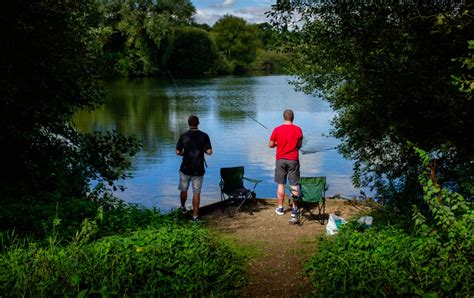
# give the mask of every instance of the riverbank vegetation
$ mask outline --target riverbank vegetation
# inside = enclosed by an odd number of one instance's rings
[[[1,11],[0,22],[6,33],[2,45],[0,140],[3,147],[0,192],[2,207],[0,211],[0,290],[13,296],[80,295],[84,296],[149,294],[187,296],[215,294],[233,297],[245,281],[241,278],[245,265],[241,256],[233,246],[212,235],[202,225],[191,225],[176,214],[162,215],[157,211],[126,205],[112,198],[111,190],[122,187],[116,181],[126,177],[132,159],[142,145],[136,138],[113,132],[80,135],[71,123],[72,116],[80,109],[95,109],[107,98],[100,81],[117,77],[206,75],[290,70],[300,78],[294,84],[301,91],[322,94],[336,112],[333,135],[341,140],[340,152],[355,161],[354,180],[355,185],[373,187],[377,194],[374,226],[369,229],[351,223],[334,238],[322,240],[314,257],[306,266],[318,294],[403,296],[433,294],[444,296],[465,296],[473,292],[473,225],[472,196],[474,191],[473,88],[474,13],[470,3],[435,2],[431,3],[405,2],[390,5],[382,3],[279,1],[270,13],[274,24],[250,24],[235,16],[223,16],[213,27],[193,22],[194,7],[190,1],[16,1]]]
[[[321,94],[338,114],[334,120],[333,135],[342,141],[339,150],[345,157],[355,160],[353,181],[356,185],[373,187],[377,192],[376,209],[373,213],[376,227],[367,230],[354,222],[333,239],[323,239],[314,257],[306,266],[318,296],[334,295],[347,296],[469,296],[473,291],[474,274],[472,270],[474,257],[472,249],[474,244],[472,199],[474,191],[474,141],[472,132],[474,104],[473,96],[474,12],[472,4],[449,2],[403,2],[390,4],[369,2],[342,2],[322,3],[302,1],[280,1],[272,10],[273,23],[281,28],[294,28],[286,46],[293,58],[292,72],[300,78],[293,82],[296,88],[311,94]]]
[[[153,13],[138,9],[152,4],[144,1],[129,2],[136,10],[125,10],[129,15],[115,16],[131,21],[117,26],[131,35],[125,35],[131,48],[122,48],[123,52],[105,51],[109,35],[103,21],[115,14],[103,12],[107,6],[126,2],[65,1],[17,1],[2,10],[0,20],[6,34],[2,43],[0,120],[2,124],[1,142],[3,147],[0,195],[0,293],[9,297],[24,296],[66,296],[155,295],[166,296],[223,295],[235,296],[244,280],[242,256],[233,246],[212,235],[202,225],[193,225],[176,214],[161,215],[158,211],[126,205],[112,197],[112,191],[122,187],[116,181],[127,177],[131,161],[142,145],[134,136],[126,136],[116,132],[80,134],[71,123],[71,118],[79,109],[94,109],[102,104],[107,94],[100,82],[118,69],[142,75],[158,72],[157,56],[148,52],[152,37],[161,38],[162,22],[180,22],[174,15]],[[148,15],[158,17],[154,20],[133,18]],[[145,29],[157,35],[149,36],[143,33]],[[181,7],[174,12],[187,14]],[[191,29],[191,33],[203,34],[197,29]]]
[[[245,281],[244,266],[244,255],[232,245],[213,235],[204,226],[190,222],[179,213],[162,215],[157,211],[122,205],[108,211],[98,204],[83,203],[56,208],[55,217],[43,223],[46,233],[43,241],[19,237],[14,231],[2,235],[2,242],[0,260],[0,291],[10,297],[32,296],[37,297],[62,296],[155,296],[238,296]],[[68,217],[79,218],[78,213],[83,215],[85,207],[99,206],[94,217],[86,217],[73,235],[63,224],[72,224]]]

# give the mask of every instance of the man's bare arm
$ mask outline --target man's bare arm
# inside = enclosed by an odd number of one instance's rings
[[[276,142],[270,140],[268,143],[268,147],[270,148],[274,148],[276,146]]]
[[[300,138],[298,141],[297,145],[297,149],[300,149],[302,146],[302,142],[303,138]]]

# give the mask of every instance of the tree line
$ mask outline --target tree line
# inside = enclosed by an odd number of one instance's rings
[[[212,27],[206,24],[199,24],[194,21],[195,8],[189,0],[173,1],[134,1],[112,0],[100,2],[101,20],[99,25],[96,29],[101,47],[101,59],[104,66],[108,68],[108,74],[112,76],[149,76],[164,75],[191,76],[211,74],[239,74],[249,72],[281,72],[288,63],[288,58],[277,51],[277,41],[281,36],[269,23],[249,24],[244,19],[230,15],[222,16]]]

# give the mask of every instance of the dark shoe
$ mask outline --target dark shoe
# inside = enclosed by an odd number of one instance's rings
[[[182,214],[186,214],[187,212],[187,211],[186,207],[182,206],[179,208],[181,210]]]
[[[284,208],[280,207],[278,208],[276,208],[275,211],[277,215],[284,215]]]
[[[195,217],[193,216],[190,221],[193,222],[202,222],[202,218],[198,216],[199,217]]]

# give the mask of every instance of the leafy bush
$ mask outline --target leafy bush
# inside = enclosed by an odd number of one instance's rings
[[[0,291],[8,296],[94,296],[98,295],[143,296],[192,296],[211,295],[236,296],[244,281],[243,266],[243,258],[230,245],[215,238],[202,226],[176,220],[176,216],[170,215],[161,218],[161,224],[125,235],[106,237],[90,243],[87,242],[87,231],[94,230],[94,225],[84,225],[84,234],[79,233],[74,242],[62,247],[52,243],[45,249],[33,244],[23,248],[19,246],[9,249],[0,256]]]
[[[13,233],[15,237],[41,240],[51,236],[51,228],[54,222],[59,221],[54,227],[55,237],[59,240],[68,242],[72,239],[76,231],[81,228],[81,223],[88,218],[93,218],[100,207],[103,217],[98,224],[98,236],[117,234],[144,228],[155,222],[159,222],[160,214],[158,210],[144,208],[137,205],[127,204],[116,198],[104,196],[93,200],[85,198],[71,198],[62,200],[40,201],[35,198],[26,198],[18,201],[12,199],[4,200],[0,209],[0,239],[2,243],[0,251],[10,243],[6,236]]]
[[[434,294],[442,296],[459,296],[466,297],[474,293],[474,254],[472,249],[474,245],[474,214],[471,203],[466,200],[459,194],[440,187],[433,176],[428,179],[428,171],[423,171],[419,179],[423,186],[425,209],[414,208],[413,216],[414,228],[411,232],[389,225],[376,228],[362,230],[354,223],[347,225],[335,238],[321,239],[318,251],[306,265],[306,269],[315,288],[318,296],[334,295],[339,296],[406,296]],[[429,156],[421,150],[415,149],[422,158],[424,167],[429,166]]]
[[[256,71],[267,74],[282,73],[289,68],[290,60],[288,54],[282,53],[272,50],[262,50],[257,50],[257,55],[255,60],[252,64],[251,67]]]

